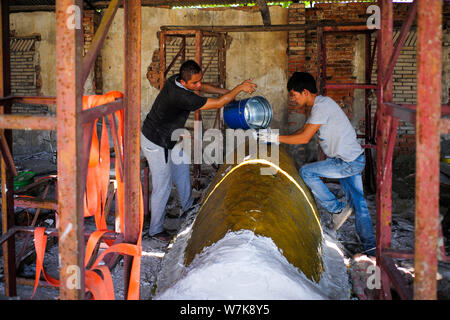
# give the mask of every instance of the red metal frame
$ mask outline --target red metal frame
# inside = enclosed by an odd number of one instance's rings
[[[418,0],[418,35],[417,58],[418,71],[417,82],[417,110],[416,133],[416,209],[415,222],[416,226],[415,237],[415,270],[414,299],[437,299],[437,260],[438,239],[440,226],[439,219],[439,171],[441,100],[442,40],[442,11],[443,1],[438,0],[430,1]]]

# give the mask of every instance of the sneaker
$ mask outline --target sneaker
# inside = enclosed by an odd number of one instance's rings
[[[334,230],[338,230],[345,222],[350,216],[353,211],[352,206],[351,208],[350,204],[347,204],[341,212],[336,214],[335,212],[332,216],[332,223],[333,221],[332,228]]]
[[[172,239],[172,235],[170,234],[165,230],[161,232],[154,235],[150,235],[150,236],[152,239],[164,242],[170,241]]]

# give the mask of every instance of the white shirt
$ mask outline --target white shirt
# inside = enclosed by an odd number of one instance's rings
[[[315,99],[311,112],[311,114],[307,122],[311,124],[321,124],[319,131],[319,135],[320,145],[324,153],[331,158],[337,157],[347,162],[353,161],[363,153],[364,151],[359,143],[358,143],[355,130],[346,115],[335,101],[329,97],[317,95]]]

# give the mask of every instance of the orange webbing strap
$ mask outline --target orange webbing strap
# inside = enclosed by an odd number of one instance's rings
[[[99,212],[100,208],[98,205],[99,203],[97,197],[98,194],[97,189],[97,180],[98,180],[96,167],[97,168],[99,161],[99,143],[97,135],[97,120],[95,120],[93,125],[93,129],[91,145],[90,149],[88,167],[86,185],[86,190],[84,198],[85,211],[84,216],[91,216],[95,215]],[[91,108],[94,100],[94,96],[83,96],[83,110]]]
[[[110,181],[110,150],[108,134],[105,120],[103,118],[102,125],[101,143],[100,148],[101,160],[99,164],[100,171],[103,173],[101,180],[99,181],[101,194],[102,220],[101,218],[102,223],[101,227],[107,229],[106,222],[106,214],[105,209]]]

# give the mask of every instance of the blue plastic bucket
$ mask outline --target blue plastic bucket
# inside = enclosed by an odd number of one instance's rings
[[[262,96],[253,97],[233,102],[224,107],[224,120],[228,127],[235,129],[266,129],[271,123],[273,114],[272,109],[268,101]]]

